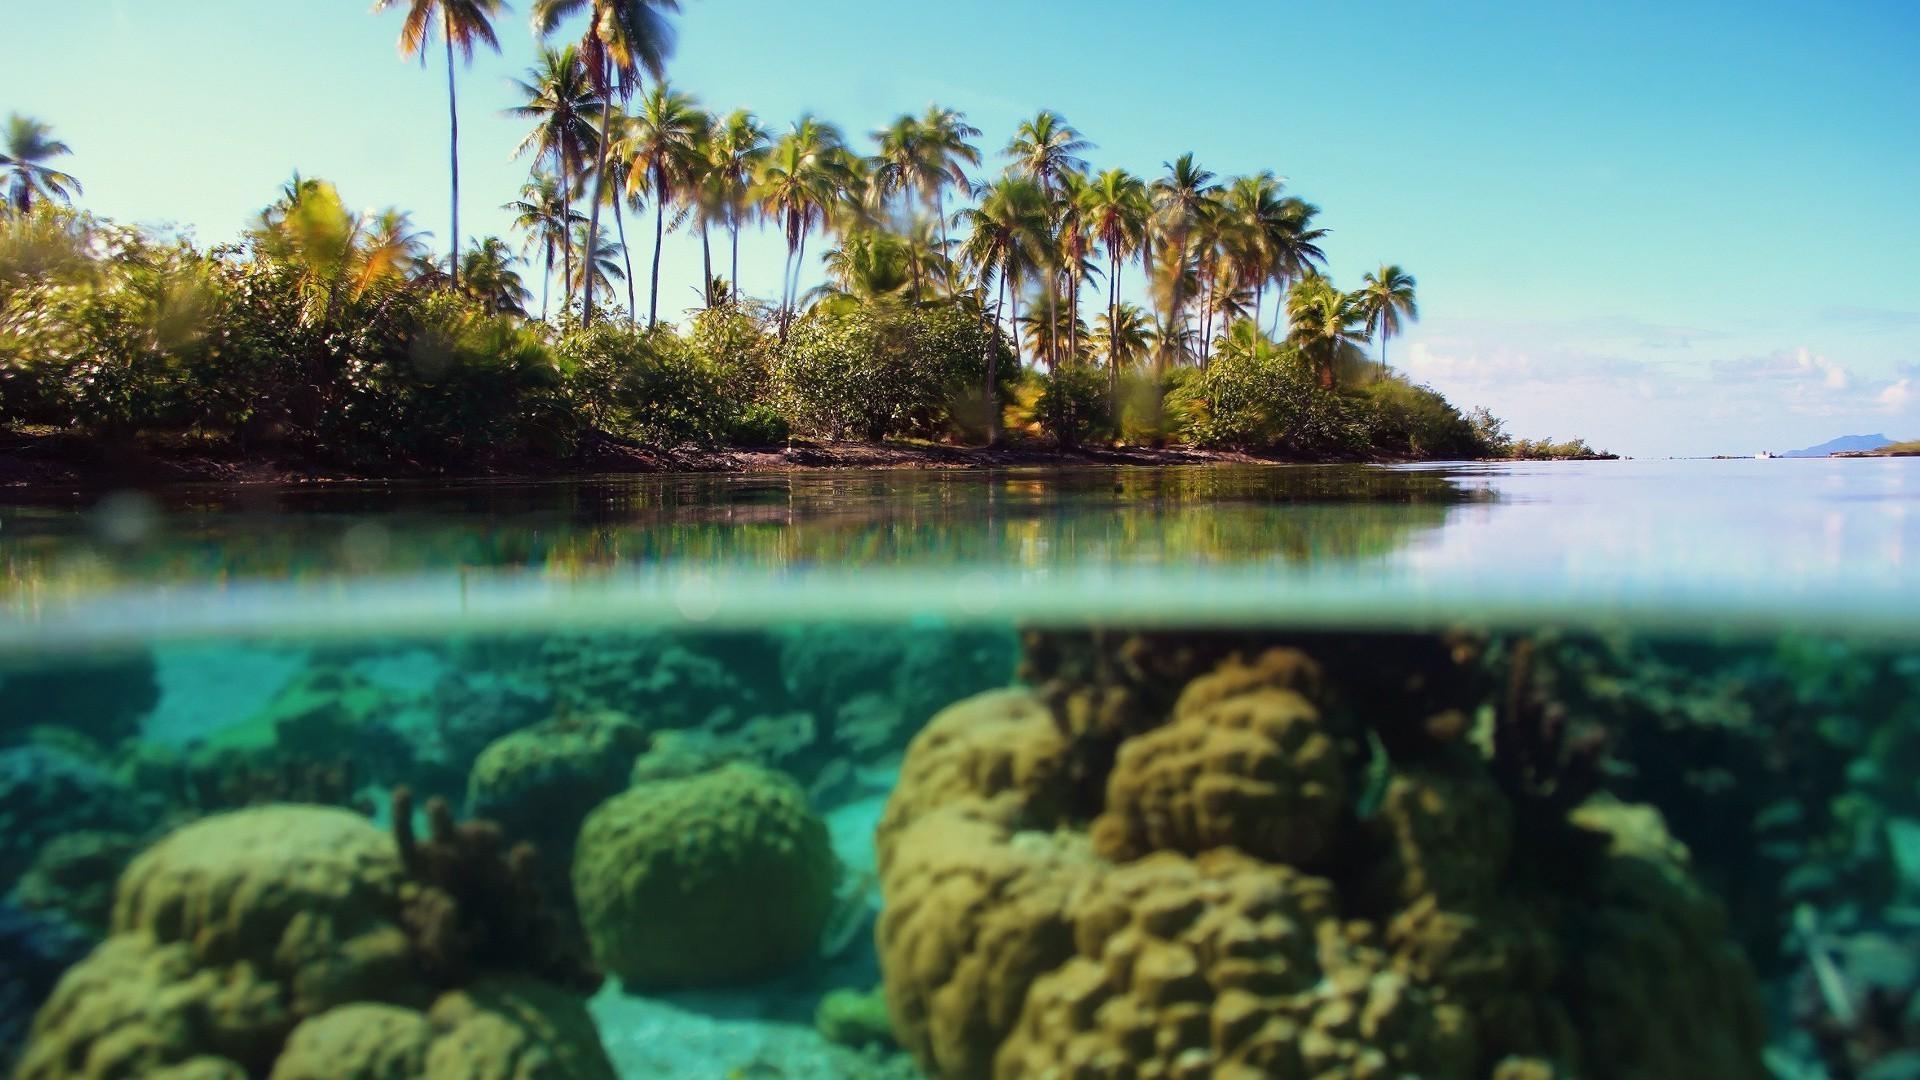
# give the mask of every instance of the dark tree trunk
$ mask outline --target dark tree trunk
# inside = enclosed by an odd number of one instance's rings
[[[449,266],[449,289],[457,291],[460,259],[459,194],[458,133],[457,101],[455,91],[455,68],[452,18],[450,10],[443,4],[442,8],[445,18],[444,30],[448,75],[450,134],[451,220],[452,233]]]
[[[602,83],[608,88],[603,102],[599,141],[598,162],[594,179],[594,188],[589,216],[588,240],[590,245],[597,243],[597,231],[601,204],[605,197],[607,167],[611,151],[612,79],[605,70],[603,61]],[[595,253],[590,250],[583,255],[590,260],[583,276],[583,326],[591,327],[594,317],[593,305],[595,268],[592,262]]]
[[[664,211],[667,195],[664,179],[657,168],[655,174],[656,230],[656,239],[651,270],[649,328],[657,326],[657,314],[660,268],[664,231]]]

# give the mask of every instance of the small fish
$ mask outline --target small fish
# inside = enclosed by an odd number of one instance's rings
[[[1367,729],[1366,736],[1369,752],[1364,785],[1356,804],[1356,814],[1361,821],[1370,820],[1382,805],[1391,781],[1391,762],[1385,747],[1375,730]]]

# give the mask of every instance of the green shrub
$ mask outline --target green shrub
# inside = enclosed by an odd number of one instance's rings
[[[560,366],[570,397],[583,410],[587,422],[602,430],[653,445],[712,444],[722,442],[733,425],[735,410],[724,394],[722,381],[669,326],[642,331],[608,321],[563,336],[558,347]]]
[[[1053,373],[1040,377],[1040,391],[1035,405],[1033,418],[1042,431],[1063,447],[1074,447],[1090,441],[1111,440],[1115,433],[1115,421],[1106,372],[1089,364],[1071,362],[1063,364]]]
[[[1187,437],[1200,445],[1259,450],[1275,450],[1312,456],[1358,452],[1367,448],[1366,430],[1354,407],[1337,392],[1321,389],[1315,374],[1293,346],[1273,343],[1243,322],[1235,326],[1199,379]]]
[[[1438,393],[1426,387],[1412,385],[1398,378],[1385,378],[1366,385],[1355,392],[1371,448],[1378,452],[1420,459],[1461,459],[1482,456],[1483,445],[1471,422]]]
[[[954,308],[919,308],[887,303],[833,302],[820,304],[796,321],[781,355],[775,379],[777,397],[794,430],[812,436],[877,441],[894,435],[941,439],[980,425],[970,401],[982,398],[986,353],[1001,365],[1000,398],[1009,401],[1018,372],[1009,349],[978,322]]]

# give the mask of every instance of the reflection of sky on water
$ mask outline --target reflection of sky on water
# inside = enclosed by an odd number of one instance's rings
[[[161,508],[142,540],[112,545],[84,510],[54,506],[0,511],[0,562],[8,576],[0,613],[0,645],[46,644],[109,635],[335,632],[476,625],[753,623],[777,617],[1097,619],[1169,623],[1275,619],[1385,626],[1481,620],[1654,621],[1691,625],[1811,623],[1890,634],[1920,635],[1920,577],[1911,554],[1920,550],[1920,465],[1910,460],[1527,463],[1434,467],[1085,470],[1062,474],[845,474],[393,489],[312,494],[264,509],[215,500]]]

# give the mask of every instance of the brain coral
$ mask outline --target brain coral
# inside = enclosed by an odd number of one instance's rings
[[[648,745],[647,731],[631,717],[617,712],[575,712],[561,715],[496,740],[479,755],[469,776],[468,813],[498,822],[507,833],[530,840],[541,850],[543,864],[561,869],[569,864],[580,825],[592,808],[627,787],[631,766]]]
[[[584,1046],[540,1050],[550,1057],[602,1054],[596,1037],[539,996],[564,997],[558,990],[520,979],[528,989],[486,998],[485,982],[434,999],[402,919],[409,884],[394,839],[351,811],[283,804],[215,815],[177,830],[133,860],[118,882],[109,938],[66,974],[36,1017],[17,1074],[23,1080],[64,1078],[282,1076],[606,1076],[604,1072],[489,1071],[467,1063],[449,1071],[417,1073],[396,1031],[418,1029],[394,1018],[428,1006],[436,1053],[460,1054],[483,1043],[498,1062],[533,1061],[536,1039],[585,1037]],[[361,1046],[369,1059],[361,1072],[314,1064],[315,1054]],[[344,1012],[380,1029],[375,1033],[338,1019],[302,1033],[315,1020]],[[494,1030],[524,1031],[517,1043]],[[283,1073],[278,1060],[292,1053]]]
[[[724,984],[772,974],[814,952],[831,909],[838,870],[824,825],[794,781],[754,765],[731,764],[693,777],[643,783],[603,803],[583,824],[573,865],[573,886],[596,960],[631,986],[686,986]]]
[[[1451,738],[1420,741],[1425,718],[1454,705],[1440,695],[1341,694],[1317,663],[1293,649],[1216,653],[1210,645],[1153,658],[1119,637],[1056,649],[1046,694],[990,693],[947,709],[915,739],[877,836],[885,901],[878,934],[889,1005],[901,1040],[935,1077],[1045,1076],[1342,1077],[1761,1077],[1761,1034],[1752,976],[1719,927],[1715,906],[1657,844],[1613,840],[1609,822],[1563,820],[1538,832],[1565,850],[1552,860],[1522,846],[1513,823],[1521,813],[1478,753]],[[1337,702],[1404,703],[1417,717],[1360,715]],[[1397,685],[1444,686],[1420,681],[1409,649]],[[1366,749],[1365,735],[1385,725],[1396,733]],[[1340,670],[1365,671],[1348,653]]]

